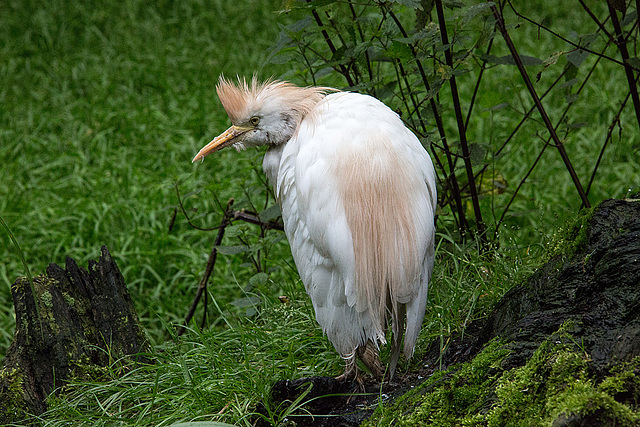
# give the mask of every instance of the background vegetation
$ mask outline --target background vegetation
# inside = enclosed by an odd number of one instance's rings
[[[51,410],[40,421],[52,425],[67,423],[157,425],[193,419],[248,423],[257,401],[266,397],[273,380],[311,375],[337,375],[342,363],[318,329],[281,231],[262,232],[254,225],[236,222],[228,230],[210,285],[207,329],[197,330],[203,312],[198,311],[193,333],[179,339],[174,335],[190,304],[217,234],[191,228],[180,209],[180,200],[194,225],[216,227],[229,198],[235,198],[234,208],[261,211],[271,204],[261,171],[261,152],[222,151],[202,164],[190,165],[196,151],[228,125],[214,89],[218,76],[281,76],[300,84],[320,83],[374,93],[403,115],[436,157],[446,165],[447,156],[460,157],[462,144],[449,82],[454,75],[464,115],[474,105],[466,130],[474,174],[479,173],[478,203],[489,232],[500,231],[481,259],[475,239],[462,240],[457,228],[462,213],[476,230],[473,202],[462,159],[453,167],[440,168],[439,251],[424,328],[413,364],[418,362],[427,343],[437,338],[444,347],[451,334],[471,319],[482,316],[501,295],[535,267],[556,230],[577,212],[582,203],[556,149],[551,145],[528,174],[549,135],[536,112],[509,138],[533,104],[517,68],[509,63],[507,46],[497,34],[487,57],[487,45],[493,38],[495,21],[482,1],[467,5],[446,3],[444,11],[451,44],[441,44],[435,9],[417,39],[414,8],[428,8],[430,2],[396,1],[368,8],[356,3],[317,1],[298,9],[299,2],[243,1],[71,2],[6,1],[0,7],[0,214],[17,238],[33,273],[42,273],[50,262],[62,264],[68,255],[82,265],[99,255],[100,245],[106,244],[122,270],[149,336],[159,353],[156,366],[130,371],[117,360],[99,383],[70,385],[66,397],[52,400]],[[588,48],[620,61],[619,53],[589,15],[575,3],[540,0],[512,7],[503,3],[507,30],[521,54],[530,56],[527,69],[540,96],[559,79],[543,103],[565,145],[576,173],[586,188],[604,145],[604,151],[588,197],[592,204],[638,190],[640,137],[632,101],[618,114],[630,88],[620,63],[580,53],[571,43],[589,42]],[[14,333],[10,284],[25,271],[8,235],[0,234],[0,347],[4,353]],[[637,15],[633,1],[621,20],[633,58],[637,55]],[[416,59],[421,61],[432,85],[441,89],[437,97],[422,86]],[[592,11],[612,34],[606,2],[598,2]],[[451,148],[448,155],[434,124],[438,114]],[[290,408],[268,408],[266,417],[275,424]],[[423,105],[412,107],[411,96],[425,104],[433,98],[437,113]],[[327,45],[323,29],[334,42],[335,52]],[[452,47],[452,63],[448,65],[444,51]],[[451,182],[459,183],[459,207]],[[552,34],[534,23],[541,23],[558,34]]]

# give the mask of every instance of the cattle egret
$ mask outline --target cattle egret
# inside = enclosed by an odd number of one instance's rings
[[[437,200],[434,169],[430,158],[418,139],[392,110],[371,96],[320,87],[298,87],[285,81],[249,82],[238,79],[237,85],[221,76],[217,88],[217,93],[233,125],[201,149],[192,162],[230,145],[239,150],[264,145],[268,147],[262,164],[281,207],[285,230],[299,274],[314,307],[317,320],[337,351],[346,360],[346,370],[337,379],[362,381],[356,362],[357,355],[375,377],[382,378],[384,370],[379,357],[379,345],[386,343],[386,327],[391,323],[392,332],[389,377],[393,376],[398,361],[406,318],[403,352],[407,359],[412,356],[425,311],[428,287],[434,262],[434,214]]]

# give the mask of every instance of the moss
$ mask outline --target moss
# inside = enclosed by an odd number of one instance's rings
[[[0,420],[4,423],[9,423],[19,421],[24,419],[25,414],[28,410],[28,406],[25,400],[23,385],[23,377],[20,369],[12,368],[5,368],[0,371],[0,384],[2,385],[0,393]]]
[[[559,255],[570,256],[585,249],[588,243],[589,227],[591,220],[595,211],[596,207],[586,209],[581,209],[575,219],[571,220],[567,225],[558,229],[553,235],[548,245],[548,249],[549,259]]]
[[[437,425],[483,425],[481,415],[494,399],[493,386],[501,371],[499,366],[509,352],[501,343],[494,341],[489,344],[473,361],[433,375],[419,387],[403,396],[390,408],[382,407],[378,408],[371,419],[363,425],[371,426],[388,425],[394,422],[401,426],[420,426],[430,423]]]
[[[404,426],[418,426],[430,424],[444,426],[497,426],[566,425],[577,422],[599,425],[631,426],[640,423],[640,357],[630,364],[617,366],[602,380],[594,379],[589,369],[591,358],[573,341],[566,324],[556,334],[541,344],[524,366],[503,371],[500,365],[508,353],[507,346],[493,341],[473,360],[433,376],[414,391],[399,398],[394,404],[378,408],[370,420],[363,425],[372,426],[393,425]]]

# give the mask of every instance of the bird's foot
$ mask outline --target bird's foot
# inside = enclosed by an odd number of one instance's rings
[[[358,376],[358,371],[357,366],[355,362],[355,356],[352,360],[347,358],[347,365],[345,369],[344,373],[334,378],[336,381],[343,382],[348,381],[357,380]]]

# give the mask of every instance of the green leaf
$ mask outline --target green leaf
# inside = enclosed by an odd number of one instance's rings
[[[258,216],[261,221],[266,222],[277,219],[277,218],[281,216],[281,209],[279,205],[278,204],[274,204],[260,212]]]
[[[564,83],[557,87],[560,89],[566,88],[570,87],[579,82],[579,79],[575,78],[571,78],[573,79],[568,80]]]
[[[565,51],[559,51],[552,54],[547,58],[544,60],[543,65],[546,67],[556,64],[559,58],[564,54],[565,54]]]
[[[390,58],[402,59],[406,60],[412,58],[411,48],[405,43],[402,43],[394,40],[386,51]]]
[[[482,144],[477,143],[469,144],[470,159],[472,164],[475,165],[483,164],[487,152],[486,147]]]
[[[217,246],[216,248],[219,253],[227,255],[235,255],[241,253],[250,251],[250,247],[246,245],[237,245],[233,246]]]
[[[516,65],[516,63],[512,56],[513,55],[506,55],[501,57],[497,57],[492,55],[481,55],[481,59],[486,62],[505,65]],[[524,55],[519,55],[523,65],[528,66],[540,65],[544,62],[538,58],[530,56]]]
[[[375,93],[377,98],[383,100],[391,98],[395,95],[395,89],[397,85],[397,80],[391,80],[380,87],[376,89]]]
[[[243,228],[239,225],[230,225],[225,228],[225,235],[226,237],[231,239],[236,238],[243,235]]]
[[[635,9],[629,13],[625,15],[620,24],[623,28],[630,24],[635,22],[637,17],[637,10]]]
[[[420,0],[390,0],[394,3],[397,3],[404,6],[411,8],[415,10],[416,9],[421,10],[422,6]]]
[[[480,14],[487,14],[491,13],[491,7],[495,4],[492,2],[479,3],[480,4],[469,7],[462,16],[462,24],[466,24],[474,18]]]
[[[567,60],[576,67],[579,67],[585,59],[589,56],[589,52],[585,51],[581,49],[577,49],[572,52],[568,53],[566,56]]]
[[[252,307],[258,305],[263,301],[260,297],[253,295],[255,296],[250,296],[237,299],[231,303],[234,306],[238,308],[243,308]]]
[[[314,22],[311,17],[306,17],[304,18],[286,26],[286,29],[293,32],[299,32],[303,30],[313,24]]]
[[[503,103],[498,104],[488,109],[489,111],[493,111],[502,109],[510,106],[511,105],[507,102],[503,102]]]
[[[636,57],[632,57],[634,58],[628,58],[625,62],[635,68],[640,69],[640,58]]]
[[[249,280],[249,284],[253,287],[254,287],[266,284],[268,280],[269,275],[263,272],[261,272],[252,276]]]
[[[576,93],[577,94],[571,94],[566,96],[565,99],[567,103],[572,103],[576,101],[579,97],[580,96]]]

